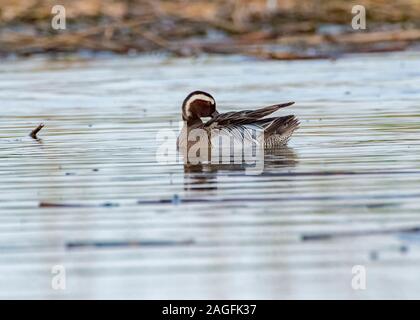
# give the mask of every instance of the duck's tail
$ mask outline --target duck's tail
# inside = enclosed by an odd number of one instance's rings
[[[266,119],[262,119],[268,121],[262,125],[265,127],[264,133],[265,147],[270,148],[286,145],[295,130],[299,128],[300,123],[298,119],[293,115],[288,116],[275,118]]]

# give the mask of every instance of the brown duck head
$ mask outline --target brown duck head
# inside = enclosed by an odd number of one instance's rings
[[[201,122],[200,118],[205,117],[211,117],[217,115],[218,113],[216,110],[216,104],[215,100],[210,94],[203,91],[194,91],[187,96],[184,101],[182,107],[182,116],[183,120],[190,124]]]

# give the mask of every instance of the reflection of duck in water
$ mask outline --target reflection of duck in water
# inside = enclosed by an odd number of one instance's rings
[[[246,163],[223,163],[213,164],[209,162],[204,163],[192,164],[185,162],[184,165],[184,190],[189,191],[202,191],[217,190],[217,176],[233,176],[246,174],[247,167],[250,165]],[[286,146],[278,148],[265,150],[263,168],[259,174],[263,175],[266,174],[273,175],[280,174],[284,174],[285,170],[295,167],[298,162],[298,158],[293,149]]]
[[[217,113],[215,99],[209,94],[202,91],[195,91],[188,95],[184,101],[182,107],[182,114],[184,125],[178,138],[178,149],[188,149],[199,141],[211,147],[219,146],[224,137],[228,137],[229,148],[232,141],[234,145],[255,146],[265,148],[273,148],[286,145],[292,134],[299,127],[299,121],[292,115],[280,117],[275,117],[265,118],[265,117],[282,108],[292,105],[293,102],[275,105],[255,110],[246,110],[237,112]],[[211,117],[210,120],[204,123],[201,119],[203,117]]]

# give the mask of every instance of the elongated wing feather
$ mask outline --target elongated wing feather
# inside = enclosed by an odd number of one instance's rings
[[[241,125],[254,123],[255,121],[260,119],[280,109],[294,104],[294,102],[289,102],[282,104],[278,104],[262,108],[255,110],[247,110],[236,112],[229,112],[217,115],[211,119],[206,123],[205,122],[205,127],[208,127],[212,125],[222,126],[233,125]]]

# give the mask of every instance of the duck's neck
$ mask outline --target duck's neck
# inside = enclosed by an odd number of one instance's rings
[[[197,117],[198,118],[190,118],[186,120],[184,120],[188,128],[189,127],[193,127],[191,128],[196,127],[202,125],[203,123],[201,119]]]

